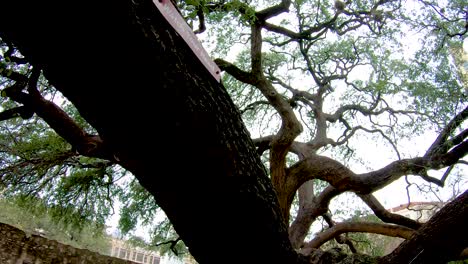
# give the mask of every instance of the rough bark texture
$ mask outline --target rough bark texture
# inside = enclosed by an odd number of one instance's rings
[[[292,249],[284,221],[293,196],[282,191],[282,213],[278,200],[236,108],[223,87],[206,70],[179,36],[162,17],[152,2],[147,0],[94,1],[88,0],[72,3],[55,0],[41,1],[7,0],[2,3],[2,10],[6,10],[0,17],[0,36],[6,41],[14,43],[36,69],[41,68],[48,80],[74,104],[83,116],[99,133],[99,143],[106,147],[105,155],[132,172],[165,211],[178,233],[199,263],[351,263],[374,260],[360,255],[348,256],[314,250],[307,260]],[[314,167],[307,165],[313,161],[325,161],[324,157],[310,156],[286,171],[280,166],[277,175],[294,175],[300,180],[281,182],[278,186],[294,191],[305,181],[315,178],[327,180],[332,184],[317,199],[317,206],[306,208],[309,215],[316,217],[320,215],[331,198],[343,191],[352,190],[366,194],[387,184],[396,177],[391,171],[396,171],[402,175],[412,172],[410,165],[428,165],[429,158],[400,161],[372,174],[357,175],[332,162],[313,162]],[[283,160],[295,134],[301,132],[298,126],[289,137],[285,134],[272,140],[272,150],[279,160]],[[453,233],[456,225],[438,226],[442,231],[432,228],[420,229],[421,234],[412,239],[417,240],[434,232],[436,239],[443,232]],[[467,152],[466,142],[455,149],[462,154],[444,157],[439,165],[451,165]],[[397,255],[419,248],[419,244],[411,243]],[[268,92],[268,86],[263,86],[272,103],[280,96]],[[466,207],[453,214],[462,216],[462,220],[466,220]],[[453,256],[451,248],[443,248],[445,256]],[[459,218],[449,220],[459,224]],[[309,228],[302,223],[302,229]],[[300,245],[300,238],[294,243]]]
[[[395,251],[383,258],[382,263],[388,264],[393,263],[405,263],[418,264],[433,263],[431,264],[445,263],[451,260],[458,259],[462,252],[468,245],[468,191],[464,191],[466,192],[444,207],[437,213],[425,224],[419,229],[415,233],[410,240],[404,241]]]
[[[273,190],[258,156],[238,113],[223,86],[213,79],[179,37],[160,15],[151,1],[84,1],[72,4],[62,1],[35,2],[12,0],[2,3],[2,9],[7,11],[0,18],[0,30],[2,38],[15,44],[35,67],[40,67],[51,83],[76,105],[82,116],[96,128],[105,144],[109,146],[116,160],[135,175],[146,189],[153,194],[196,259],[201,263],[242,263],[247,259],[260,263],[300,263],[288,240],[287,232]]]

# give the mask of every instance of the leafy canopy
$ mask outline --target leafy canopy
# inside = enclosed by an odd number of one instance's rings
[[[456,185],[464,180],[459,168],[466,150],[452,163],[441,162],[439,158],[465,141],[467,96],[466,53],[461,49],[466,33],[466,10],[464,1],[323,1],[280,1],[223,1],[188,0],[179,2],[181,12],[212,53],[224,73],[223,83],[240,110],[267,168],[271,169],[270,176],[278,194],[282,211],[290,224],[290,238],[295,248],[301,248],[312,233],[309,229],[319,216],[329,213],[334,217],[341,215],[338,210],[329,210],[330,201],[346,192],[355,192],[368,206],[375,205],[373,193],[403,176],[414,175],[420,176],[419,186],[443,186],[450,173],[455,180],[448,181]],[[167,219],[162,219],[160,210],[153,198],[138,182],[115,162],[94,154],[90,148],[80,148],[76,142],[65,137],[45,119],[35,115],[16,86],[28,87],[28,96],[43,98],[60,106],[84,138],[92,138],[97,133],[79,114],[75,108],[53,88],[41,74],[33,69],[11,43],[2,41],[0,47],[1,128],[0,133],[0,191],[3,198],[26,196],[41,200],[48,209],[60,206],[58,217],[77,225],[85,220],[103,224],[114,212],[118,200],[120,205],[119,229],[125,234],[131,233],[141,224],[151,227],[151,245],[163,245],[179,254],[184,249]],[[375,166],[366,162],[370,157],[363,145],[378,145],[383,159],[398,161],[393,171],[377,171]],[[424,146],[425,153],[408,146],[409,141],[430,130],[439,136],[439,140]],[[368,174],[362,175],[363,182],[344,186],[340,179],[354,177],[356,168],[363,169],[362,163]],[[405,160],[423,155],[423,167],[400,166]],[[427,173],[447,167],[446,176],[438,178]],[[308,212],[308,221],[301,220],[304,212]],[[373,176],[386,175],[383,179],[368,176]]]

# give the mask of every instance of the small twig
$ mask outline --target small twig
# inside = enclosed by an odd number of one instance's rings
[[[170,248],[173,253],[177,256],[178,256],[178,252],[176,248],[175,248],[177,244],[181,239],[179,236],[177,239],[173,240],[171,240],[155,244],[154,246],[156,247],[167,244],[171,244]]]

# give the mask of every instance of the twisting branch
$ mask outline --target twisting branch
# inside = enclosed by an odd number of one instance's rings
[[[267,23],[264,23],[263,28],[269,31],[284,35],[292,39],[299,39],[303,36],[299,33],[297,33],[293,31],[280,26],[279,26],[269,23],[265,22]]]
[[[455,165],[452,165],[448,167],[441,179],[439,179],[432,177],[427,174],[427,172],[422,172],[420,175],[421,178],[428,182],[436,184],[437,186],[444,187],[445,183],[445,181],[449,175],[452,170],[454,166]]]
[[[335,240],[340,244],[346,244],[349,248],[352,253],[357,253],[357,251],[352,241],[345,237],[340,235],[339,235],[335,237]],[[332,219],[331,215],[328,213],[327,213],[323,215],[322,216],[329,226],[330,228],[336,225],[336,224]]]
[[[289,237],[291,242],[295,248],[299,248],[302,244],[305,238],[312,223],[320,216],[324,214],[328,211],[329,204],[332,199],[342,193],[344,192],[332,186],[328,186],[318,195],[314,199],[307,207],[300,208],[297,216],[290,226],[289,231]]]
[[[466,140],[444,153],[438,151],[436,155],[397,160],[378,170],[360,174],[356,174],[345,166],[337,161],[326,157],[310,153],[294,165],[287,169],[287,187],[289,193],[295,193],[300,186],[305,182],[312,179],[320,179],[328,182],[334,187],[341,191],[353,191],[359,194],[369,194],[387,185],[405,175],[421,175],[426,176],[427,170],[434,169],[439,169],[453,165],[459,162],[468,152],[468,141]],[[293,144],[292,147],[299,147],[299,144]]]
[[[426,152],[425,157],[428,157],[442,153],[444,153],[453,146],[454,143],[460,142],[465,139],[468,135],[468,129],[466,129],[451,141],[447,140],[450,136],[460,124],[468,118],[468,107],[467,107],[453,118],[451,120],[443,129],[439,134],[437,138],[429,148]]]
[[[365,195],[357,194],[373,211],[376,216],[383,221],[387,223],[397,224],[403,226],[413,229],[417,230],[422,224],[409,218],[403,216],[398,214],[391,213],[384,208],[380,203],[372,194]]]
[[[236,79],[244,83],[254,85],[256,80],[252,74],[248,72],[242,70],[233,64],[220,58],[214,60],[214,61],[222,71],[225,71]]]
[[[361,222],[362,223],[352,222],[346,222],[342,223],[339,223],[320,233],[316,235],[314,239],[307,243],[301,251],[306,252],[313,248],[318,248],[326,242],[344,233],[352,232],[371,233],[384,235],[394,237],[398,237],[406,239],[409,239],[414,232],[414,230],[406,227],[388,224]]]
[[[419,157],[411,159],[404,159],[394,162],[379,170],[368,173],[361,174],[353,180],[351,180],[351,186],[355,183],[365,188],[363,189],[358,188],[356,191],[363,193],[369,193],[383,187],[404,175],[410,174],[415,175],[424,175],[428,169],[440,169],[444,167],[450,166],[455,164],[468,153],[468,141],[465,141],[455,147],[450,151],[446,153],[430,157],[431,158],[423,157]]]
[[[182,240],[181,239],[179,236],[177,239],[173,240],[171,240],[154,244],[153,246],[157,247],[163,245],[167,244],[171,244],[170,248],[173,253],[177,256],[178,256],[178,251],[176,247],[177,243]]]

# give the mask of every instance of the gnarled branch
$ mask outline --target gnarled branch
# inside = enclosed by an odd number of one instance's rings
[[[391,213],[385,209],[375,197],[371,193],[366,195],[358,195],[373,211],[376,216],[383,221],[387,223],[397,224],[399,225],[408,227],[415,230],[422,226],[422,224],[409,218],[403,216],[398,214]]]
[[[394,225],[377,223],[357,222],[346,222],[342,223],[339,223],[320,233],[316,235],[314,239],[307,243],[301,251],[307,252],[311,248],[318,248],[326,242],[344,233],[352,232],[371,233],[384,235],[394,237],[398,237],[406,239],[409,239],[414,232],[412,229],[405,227]]]

